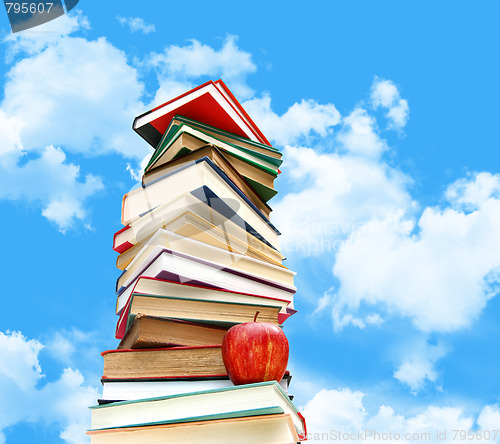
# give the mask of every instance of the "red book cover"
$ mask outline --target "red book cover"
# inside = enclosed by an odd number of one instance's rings
[[[133,129],[150,144],[156,148],[171,121],[175,115],[179,114],[255,141],[271,146],[269,142],[240,104],[222,81],[219,80],[215,82],[209,81],[135,118],[133,125]]]
[[[130,229],[130,225],[128,225],[123,228],[115,233],[114,232],[113,239],[113,250],[121,254],[122,253],[127,250],[133,246],[134,245],[127,241],[121,244],[118,244],[116,239],[118,235]]]

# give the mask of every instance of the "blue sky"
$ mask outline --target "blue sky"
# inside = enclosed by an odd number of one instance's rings
[[[0,443],[86,443],[87,409],[98,397],[102,367],[101,350],[115,348],[114,281],[118,277],[111,237],[120,227],[121,197],[135,185],[134,175],[150,149],[131,129],[133,117],[207,80],[222,78],[272,143],[283,150],[285,162],[276,186],[280,193],[271,201],[273,222],[283,232],[281,243],[289,267],[297,272],[296,313],[284,328],[291,345],[292,393],[306,417],[310,433],[368,430],[398,433],[424,433],[442,431],[477,429],[500,430],[499,324],[500,240],[500,179],[497,129],[499,117],[498,3],[366,1],[298,2],[252,2],[252,6],[223,1],[216,4],[195,1],[183,6],[156,2],[81,2],[71,14],[29,31],[12,35],[6,14],[1,14],[0,203],[3,250],[2,263],[3,315],[0,324]]]

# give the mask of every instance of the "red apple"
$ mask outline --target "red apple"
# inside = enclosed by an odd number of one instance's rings
[[[242,323],[231,327],[224,336],[222,344],[222,358],[229,377],[234,385],[238,385],[275,380],[280,382],[286,370],[289,353],[288,340],[280,327],[274,324],[261,322],[256,322],[258,311],[253,322]]]

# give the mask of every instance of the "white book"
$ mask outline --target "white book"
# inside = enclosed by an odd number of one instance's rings
[[[229,218],[188,192],[184,192],[168,202],[145,214],[115,234],[113,241],[113,249],[120,253],[128,250],[131,246],[141,242],[151,236],[160,228],[165,228],[171,231],[183,230],[184,226],[189,223],[198,227],[210,236],[223,240],[228,247],[246,254],[248,249],[259,250],[253,255],[266,256],[276,261],[281,261],[285,258],[280,252],[253,235],[246,230],[245,223],[238,217]],[[215,204],[212,200],[211,204],[217,207],[222,206]]]
[[[294,277],[296,273],[286,268],[275,265],[240,254],[230,250],[216,247],[175,233],[164,229],[159,229],[142,248],[120,276],[117,281],[117,289],[128,285],[138,269],[140,269],[143,263],[147,263],[148,257],[156,257],[165,248],[214,262],[223,268],[227,266],[246,273],[250,273],[264,279],[269,279],[287,285],[293,285]]]
[[[293,307],[293,296],[286,299],[271,298],[259,295],[213,288],[141,276],[137,280],[131,289],[129,299],[144,295],[154,298],[176,299],[181,300],[183,299],[202,302],[216,302],[234,304],[250,305],[273,308],[279,308],[278,319],[278,324],[283,324],[287,318],[297,312]],[[125,333],[129,315],[128,304],[120,308],[119,301],[117,297],[117,313],[120,317],[117,324],[116,337],[121,339]]]
[[[255,206],[227,177],[209,158],[205,157],[186,165],[155,180],[137,188],[124,195],[122,206],[122,225],[128,225],[153,209],[173,199],[182,193],[188,191],[201,200],[209,203],[213,195],[227,204],[230,214],[224,214],[229,218],[239,217],[248,228],[247,230],[254,231],[279,251],[279,232],[263,214]],[[227,212],[227,208],[221,211],[215,207],[218,212]]]
[[[163,380],[151,380],[129,381],[106,379],[102,380],[103,389],[100,401],[102,403],[109,401],[122,401],[135,400],[163,396],[168,396],[186,393],[192,393],[201,391],[228,388],[235,385],[227,378],[199,378],[201,379],[189,378],[182,379],[176,378],[167,378]],[[288,388],[291,377],[288,372],[279,384],[288,395]]]
[[[200,285],[206,285],[238,292],[249,293],[275,299],[292,301],[297,288],[292,285],[287,285],[268,279],[264,279],[249,273],[245,273],[228,266],[222,267],[217,263],[186,254],[164,249],[152,253],[143,261],[141,266],[133,273],[124,286],[118,289],[117,308],[119,314],[130,298],[136,281],[139,277],[149,277],[174,281],[184,283],[194,283]]]

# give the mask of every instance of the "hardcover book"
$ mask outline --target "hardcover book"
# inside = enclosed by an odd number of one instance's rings
[[[223,376],[227,374],[223,363],[220,346],[213,345],[211,346],[190,346],[162,348],[109,350],[101,353],[104,359],[103,378],[162,378],[184,376]]]
[[[212,145],[217,147],[226,155],[228,154],[241,160],[276,177],[278,173],[278,168],[282,164],[282,160],[265,154],[224,141],[201,130],[193,128],[185,124],[178,126],[168,139],[163,140],[156,150],[145,169],[146,172],[153,168],[169,162],[182,155],[200,148],[207,145]],[[182,143],[183,138],[186,140]]]
[[[224,141],[262,153],[280,159],[282,158],[282,153],[275,147],[248,139],[227,131],[187,117],[182,115],[178,114],[171,121],[158,146],[160,146],[164,141],[169,139],[175,131],[179,125],[185,124],[218,138]]]
[[[245,411],[252,411],[256,414],[271,413],[285,413],[290,415],[298,435],[306,435],[305,421],[282,388],[276,381],[265,382],[197,392],[181,395],[166,396],[134,401],[129,401],[100,405],[91,408],[92,415],[91,424],[93,430],[107,428],[137,426],[146,423],[164,422],[168,421],[185,422],[192,418],[200,417],[206,415],[222,415]],[[127,354],[138,354],[132,351]]]
[[[178,169],[146,185],[137,188],[124,195],[122,205],[122,222],[125,226],[138,219],[143,215],[157,207],[173,199],[184,192],[188,191],[202,201],[210,204],[210,200],[216,196],[218,204],[222,200],[229,199],[230,203],[235,202],[239,208],[232,209],[229,207],[216,210],[224,214],[229,212],[226,217],[231,218],[239,217],[248,230],[252,230],[275,248],[279,249],[278,237],[280,233],[265,216],[229,179],[211,160],[206,157]]]
[[[151,256],[145,261],[141,265],[124,284],[121,288],[117,288],[118,302],[117,313],[125,306],[132,292],[135,282],[140,276],[151,277],[173,281],[239,292],[246,292],[283,300],[291,300],[296,291],[296,287],[267,279],[263,279],[250,273],[244,273],[231,267],[222,267],[213,261],[203,260],[197,257],[167,249],[163,249],[156,257]]]
[[[185,377],[165,378],[157,379],[153,378],[131,379],[102,379],[102,395],[99,401],[100,405],[104,403],[173,395],[209,390],[228,388],[234,386],[227,375],[218,377]],[[284,391],[288,394],[291,378],[290,372],[286,371],[280,384]]]
[[[256,314],[259,313],[259,319],[266,323],[279,324],[280,305],[272,306],[231,302],[225,302],[210,300],[202,300],[164,296],[157,296],[137,294],[132,294],[128,311],[127,329],[129,329],[137,314],[149,315],[159,317],[172,318],[211,325],[222,326],[228,328],[234,325],[246,322],[252,322]]]
[[[263,279],[268,279],[283,284],[293,286],[295,273],[287,268],[278,266],[225,249],[219,248],[175,233],[164,229],[159,229],[149,240],[118,278],[116,287],[119,288],[126,285],[136,274],[139,269],[144,268],[144,264],[150,263],[152,258],[157,256],[163,251],[169,250],[186,254],[216,263],[221,269],[226,267],[259,277]]]
[[[241,136],[271,146],[269,142],[227,87],[221,79],[214,82],[209,81],[157,107],[135,118],[132,128],[152,146],[156,148],[172,119],[175,115],[180,114]]]
[[[214,164],[218,166],[253,203],[265,214],[269,214],[270,210],[266,202],[276,195],[277,191],[274,188],[274,183],[275,175],[266,172],[240,160],[224,154],[217,146],[209,145],[205,145],[201,146],[198,140],[194,142],[190,142],[191,136],[185,135],[178,139],[179,144],[188,145],[192,148],[184,154],[165,164],[162,164],[151,169],[144,173],[142,180],[143,186],[174,170],[193,161],[206,157],[210,158]]]
[[[216,301],[224,303],[235,303],[244,304],[250,306],[262,306],[274,308],[278,306],[278,323],[281,324],[290,316],[296,312],[293,308],[293,299],[291,295],[288,299],[280,299],[267,297],[259,295],[195,285],[140,276],[131,291],[131,295],[151,297],[158,297],[188,299],[194,299],[200,301]],[[125,334],[129,316],[132,297],[128,301],[122,309],[118,311],[120,316],[117,323],[116,334],[116,338],[121,339]]]
[[[122,349],[161,348],[172,346],[192,346],[221,345],[223,338],[228,329],[221,327],[206,324],[202,324],[170,318],[153,316],[137,313],[134,318],[126,333],[117,348]]]
[[[231,220],[225,218],[209,206],[199,201],[195,209],[191,206],[166,225],[162,225],[161,220],[157,222],[155,216],[151,217],[151,226],[136,231],[131,227],[127,227],[120,233],[115,236],[116,244],[126,246],[126,249],[117,257],[116,266],[123,271],[146,245],[154,235],[156,230],[168,227],[169,230],[185,237],[225,250],[241,254],[284,268],[282,261],[285,259],[281,253],[251,234],[242,227]],[[198,215],[202,205],[212,212],[210,221]],[[158,244],[165,247],[169,245]],[[197,199],[189,194],[195,200]]]

